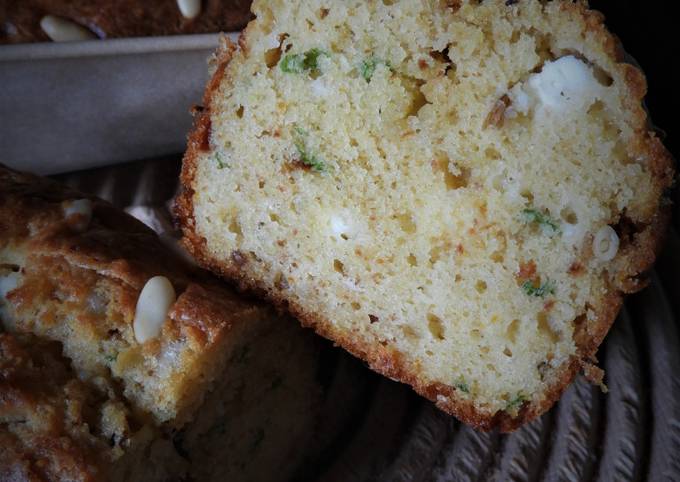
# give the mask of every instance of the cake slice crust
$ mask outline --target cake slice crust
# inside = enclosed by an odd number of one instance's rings
[[[238,46],[226,42],[215,57],[215,69],[189,141],[175,210],[184,230],[184,243],[203,265],[274,302],[389,377],[409,384],[444,410],[477,428],[510,430],[548,410],[582,367],[588,369],[626,294],[644,286],[640,277],[652,264],[669,217],[662,196],[672,179],[671,158],[649,128],[641,104],[646,88],[641,72],[623,61],[620,47],[603,26],[601,16],[580,3],[527,1],[470,3],[356,2],[340,5],[301,1],[286,4],[254,2],[255,19],[244,32]]]
[[[108,481],[205,480],[280,480],[295,472],[315,440],[322,388],[316,377],[321,347],[316,338],[289,318],[277,316],[272,307],[239,295],[223,283],[191,264],[147,225],[102,200],[35,175],[13,171],[0,165],[0,447],[0,480],[104,480]],[[156,279],[165,279],[177,296],[170,306],[160,307],[163,295],[145,296]],[[137,324],[151,308],[165,317],[157,328]],[[163,210],[148,212],[149,226],[164,222]],[[149,335],[140,341],[140,332]]]

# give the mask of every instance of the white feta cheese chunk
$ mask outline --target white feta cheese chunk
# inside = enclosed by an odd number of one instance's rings
[[[538,113],[562,115],[566,113],[585,109],[594,103],[601,95],[603,87],[597,80],[591,67],[581,60],[573,56],[569,55],[544,64],[541,72],[533,74],[523,83],[515,85],[510,91],[509,96],[512,102],[512,113],[517,112],[525,114],[532,110]]]

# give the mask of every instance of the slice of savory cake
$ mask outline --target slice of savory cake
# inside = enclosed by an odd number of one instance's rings
[[[446,411],[479,428],[510,430],[548,410],[580,369],[602,376],[590,363],[616,315],[624,295],[645,285],[639,275],[651,266],[668,220],[663,195],[672,178],[671,158],[650,128],[641,103],[647,86],[640,70],[625,62],[618,41],[604,28],[602,16],[582,2],[524,0],[444,1],[350,1],[299,0],[253,3],[254,19],[235,46],[226,41],[214,59],[215,68],[185,156],[176,212],[183,225],[184,243],[205,266],[265,295],[387,376],[408,383]]]
[[[119,481],[226,480],[261,481],[285,479],[297,469],[313,439],[321,391],[317,378],[318,340],[291,320],[278,316],[271,308],[237,295],[232,289],[188,263],[164,245],[150,228],[105,202],[39,177],[0,168],[0,448],[0,480],[96,480]]]

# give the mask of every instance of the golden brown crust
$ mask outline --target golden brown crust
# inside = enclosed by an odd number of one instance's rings
[[[61,356],[58,344],[44,342],[29,336],[19,337],[0,332],[0,445],[2,449],[0,456],[0,480],[72,480],[93,481],[102,478],[107,455],[111,449],[103,440],[91,435],[87,423],[95,431],[96,421],[86,419],[88,410],[93,411],[97,396],[76,379]]]
[[[200,117],[195,120],[183,162],[181,177],[182,190],[176,201],[174,213],[182,228],[184,244],[201,265],[236,283],[242,291],[261,293],[280,309],[288,311],[299,319],[303,325],[311,327],[319,334],[330,339],[351,353],[366,361],[372,369],[388,377],[411,385],[417,393],[435,402],[438,407],[470,425],[482,430],[489,430],[497,427],[504,432],[511,431],[543,414],[556,402],[586,363],[590,363],[614,321],[623,302],[623,295],[644,287],[636,277],[651,267],[660,249],[669,220],[669,210],[656,212],[632,233],[629,243],[616,258],[606,294],[592,306],[592,321],[583,321],[583,327],[575,337],[577,356],[564,363],[558,370],[554,380],[544,393],[541,401],[532,403],[524,402],[515,416],[505,411],[500,411],[491,416],[478,410],[471,401],[457,396],[455,387],[434,383],[425,383],[409,369],[400,354],[387,347],[369,344],[332,328],[333,324],[292,301],[278,288],[269,289],[264,284],[248,275],[247,264],[248,258],[242,255],[228,262],[221,262],[210,255],[205,239],[196,232],[193,205],[193,185],[200,153],[206,151],[200,141],[205,134],[205,125],[210,122]],[[648,118],[641,104],[647,88],[644,74],[634,66],[623,62],[623,51],[617,38],[607,31],[602,14],[588,9],[584,3],[563,2],[560,7],[584,19],[586,30],[593,34],[608,56],[615,60],[623,71],[630,94],[629,101],[640,146],[632,146],[636,152],[646,153],[651,170],[657,182],[655,187],[659,197],[671,185],[673,177],[673,159],[652,131],[648,130]],[[229,52],[217,57],[220,67],[205,91],[203,116],[210,116],[211,102],[233,53]]]
[[[201,13],[195,19],[187,19],[182,16],[175,0],[148,0],[141,2],[134,0],[97,0],[85,2],[76,2],[60,0],[24,0],[19,2],[8,0],[0,0],[0,43],[16,43],[50,41],[40,27],[40,19],[45,15],[53,15],[68,19],[86,27],[100,38],[134,37],[147,36],[203,33],[241,30],[252,17],[250,10],[250,0],[203,0]]]
[[[212,98],[219,86],[227,66],[236,47],[228,38],[224,37],[211,62],[215,66],[215,70],[208,83],[203,98],[203,105],[194,110],[194,127],[187,138],[187,148],[180,176],[180,190],[174,201],[173,211],[176,217],[182,220],[183,233],[195,233],[195,221],[193,215],[193,201],[194,191],[192,187],[196,172],[198,154],[209,150],[210,128],[211,124],[210,113]],[[182,240],[191,253],[203,252],[204,248],[199,245],[206,242],[193,234],[190,238]]]
[[[168,422],[178,427],[189,420],[216,376],[222,371],[232,345],[240,340],[243,333],[256,328],[258,320],[270,316],[267,308],[239,297],[225,286],[203,272],[189,265],[162,243],[153,231],[140,222],[103,201],[66,188],[46,179],[0,167],[0,276],[7,270],[19,270],[21,283],[6,295],[7,303],[1,303],[4,329],[14,332],[29,332],[63,343],[65,351],[79,371],[90,374],[111,373],[124,384],[125,394],[137,409],[159,422]],[[140,292],[149,278],[160,275],[169,278],[178,296],[157,338],[143,344],[136,341],[132,324]],[[89,198],[93,205],[92,221],[85,230],[74,229],[64,215],[63,201]],[[175,361],[173,365],[165,366],[164,355],[170,349]]]
[[[189,251],[195,255],[199,253],[207,253],[205,247],[205,240],[197,235],[195,231],[195,222],[193,214],[193,200],[194,192],[192,187],[196,172],[199,153],[209,151],[210,124],[211,126],[210,116],[212,100],[222,80],[226,68],[233,55],[236,46],[225,36],[223,42],[212,60],[215,66],[215,71],[208,83],[203,98],[203,106],[195,112],[194,127],[189,134],[187,142],[187,150],[184,157],[180,178],[180,190],[174,201],[173,213],[180,222],[184,236],[183,242]]]

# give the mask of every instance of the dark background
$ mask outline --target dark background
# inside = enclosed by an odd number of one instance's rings
[[[637,60],[645,72],[648,83],[648,93],[646,102],[654,124],[666,133],[665,144],[677,159],[680,157],[680,123],[678,119],[680,112],[680,64],[680,14],[670,13],[679,5],[676,1],[652,0],[647,1],[637,0],[590,0],[591,7],[604,13],[609,29],[620,37],[627,52]]]

